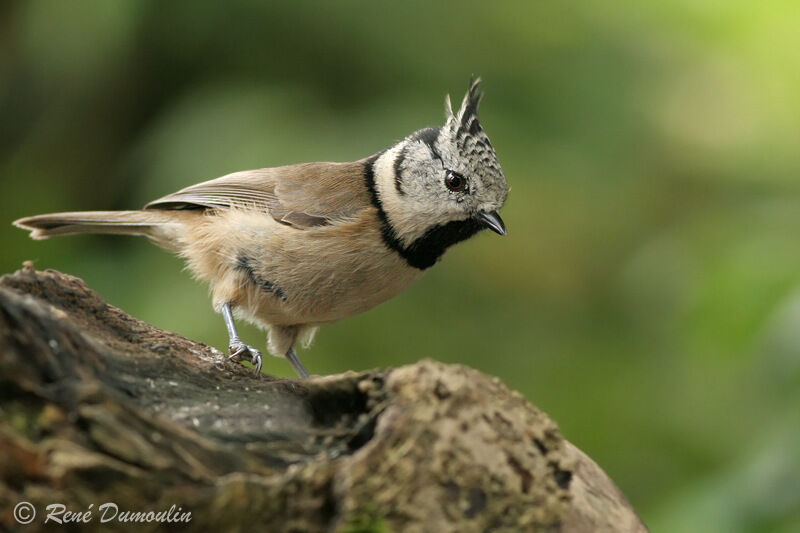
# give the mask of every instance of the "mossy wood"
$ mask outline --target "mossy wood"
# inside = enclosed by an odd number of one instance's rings
[[[59,501],[75,512],[114,501],[122,511],[160,511],[175,505],[192,514],[191,522],[176,524],[101,522],[98,517],[76,530],[150,530],[310,532],[347,531],[445,532],[458,531],[638,532],[647,531],[622,494],[596,464],[562,437],[554,421],[497,380],[462,366],[426,361],[403,367],[314,378],[304,381],[257,376],[215,349],[153,327],[104,302],[79,279],[54,271],[37,272],[29,265],[0,282],[0,530],[18,530],[12,511],[18,501],[32,502],[39,516],[24,531],[42,530],[46,505]]]

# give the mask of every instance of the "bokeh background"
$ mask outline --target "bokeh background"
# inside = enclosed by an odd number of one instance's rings
[[[654,531],[794,532],[800,530],[800,40],[800,13],[794,1],[548,2],[136,2],[29,0],[0,3],[0,272],[11,272],[27,259],[80,276],[115,305],[158,326],[222,348],[228,344],[221,318],[211,310],[205,288],[191,279],[179,260],[140,238],[81,236],[34,243],[9,223],[18,217],[59,210],[130,209],[187,185],[238,170],[313,160],[352,160],[374,153],[420,127],[442,123],[445,93],[459,101],[473,72],[485,79],[481,119],[495,146],[512,189],[503,214],[510,232],[504,239],[487,232],[453,250],[410,291],[370,312],[323,328],[313,348],[300,353],[308,368],[320,374],[413,362],[424,357],[466,364],[499,377],[554,417],[566,435],[607,469]],[[265,369],[283,376],[293,375],[286,361],[269,358]],[[264,334],[249,326],[242,333],[247,342],[263,346]]]

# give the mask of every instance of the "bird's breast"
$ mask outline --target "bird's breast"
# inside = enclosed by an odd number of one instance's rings
[[[268,324],[288,325],[325,323],[363,312],[399,294],[422,275],[422,270],[411,267],[405,259],[384,244],[376,213],[367,210],[354,220],[302,230],[278,224],[264,217],[243,216],[231,218],[228,236],[224,245],[228,275],[234,277],[239,288],[240,308],[258,321]]]

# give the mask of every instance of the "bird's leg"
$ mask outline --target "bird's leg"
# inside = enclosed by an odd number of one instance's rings
[[[306,379],[310,377],[309,373],[299,359],[294,350],[291,346],[285,355],[297,373],[302,379]]]
[[[262,357],[261,352],[251,346],[244,344],[239,337],[234,320],[230,303],[226,303],[222,305],[221,310],[229,336],[229,349],[231,354],[229,358],[238,361],[245,355],[249,355],[252,363],[255,367],[256,373],[260,373],[262,365]]]

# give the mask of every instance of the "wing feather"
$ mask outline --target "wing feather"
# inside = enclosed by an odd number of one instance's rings
[[[359,211],[371,205],[364,178],[364,160],[348,163],[310,163],[238,172],[188,187],[147,204],[144,209],[159,209],[168,210],[222,208],[250,209],[268,213],[279,222],[301,228],[306,228],[334,223],[338,220],[349,218]]]

